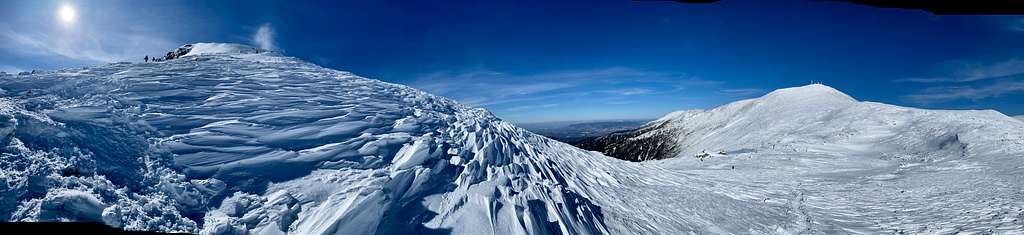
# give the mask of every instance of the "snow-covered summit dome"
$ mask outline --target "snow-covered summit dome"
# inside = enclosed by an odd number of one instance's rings
[[[811,84],[803,86],[779,89],[769,93],[760,99],[769,102],[824,102],[855,102],[856,100],[848,95],[832,87],[821,84]]]
[[[169,60],[183,57],[205,55],[239,55],[250,54],[265,53],[269,51],[242,44],[228,43],[194,43],[190,44],[187,44],[167,53],[167,55],[162,59]]]
[[[230,43],[195,43],[191,45],[191,50],[185,56],[193,55],[214,54],[247,54],[258,53],[266,50],[261,49],[246,45]]]

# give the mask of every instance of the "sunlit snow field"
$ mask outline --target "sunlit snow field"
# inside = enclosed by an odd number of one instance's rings
[[[676,112],[654,122],[667,122],[681,150],[677,158],[637,163],[618,160],[539,136],[494,117],[489,112],[409,88],[324,68],[283,55],[230,44],[195,44],[184,57],[161,62],[116,64],[0,77],[0,180],[0,211],[6,221],[97,221],[125,229],[194,232],[217,234],[244,232],[267,234],[368,234],[372,233],[545,234],[828,233],[881,233],[1024,232],[1024,171],[1024,123],[993,111],[930,111],[857,101],[829,87],[816,85],[780,90],[758,99],[741,101],[712,110]]]

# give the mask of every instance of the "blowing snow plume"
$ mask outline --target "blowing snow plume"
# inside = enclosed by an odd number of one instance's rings
[[[274,31],[269,23],[265,23],[259,27],[254,35],[253,34],[252,40],[254,44],[258,45],[261,49],[266,50],[278,50],[274,40]]]

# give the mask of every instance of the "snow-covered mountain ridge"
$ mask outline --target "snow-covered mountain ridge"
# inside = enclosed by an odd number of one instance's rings
[[[1022,231],[1021,193],[1020,165],[1021,126],[984,111],[956,112],[878,108],[882,116],[900,116],[904,113],[934,114],[898,124],[907,132],[894,136],[918,136],[922,133],[955,134],[943,147],[915,154],[901,150],[890,158],[836,144],[904,139],[877,137],[879,130],[856,130],[851,137],[819,137],[837,129],[813,130],[814,120],[839,120],[855,124],[866,115],[851,111],[864,104],[828,87],[785,89],[758,100],[740,101],[703,114],[698,111],[676,113],[658,121],[672,127],[663,133],[689,130],[702,140],[679,139],[685,150],[722,148],[730,153],[701,161],[688,157],[637,163],[625,162],[538,136],[494,117],[488,112],[410,88],[324,68],[293,58],[240,45],[198,43],[171,59],[152,63],[125,63],[0,77],[0,213],[5,221],[99,221],[124,229],[196,232],[208,234],[348,234],[445,233],[468,234],[580,234],[795,233],[880,232]],[[747,137],[738,129],[761,127],[779,133]],[[799,109],[792,125],[777,118],[792,114]],[[933,146],[914,139],[907,147]],[[834,144],[818,148],[820,138]],[[702,114],[700,121],[685,118]],[[926,159],[919,163],[899,159]],[[954,158],[946,153],[967,153]],[[863,106],[891,107],[869,103]]]
[[[1021,152],[1024,146],[997,144],[1001,142],[1015,141],[1021,132],[1016,126],[1021,125],[1012,118],[991,110],[972,110],[954,111],[913,109],[872,102],[860,102],[830,87],[818,84],[777,90],[759,98],[740,101],[705,111],[696,110],[673,112],[653,122],[664,127],[659,130],[671,132],[679,148],[677,154],[681,156],[694,156],[704,152],[741,152],[751,150],[761,150],[801,152],[855,152],[877,154],[914,161],[925,161],[940,158],[965,156],[971,151],[987,152],[998,151]]]
[[[666,159],[646,162],[731,185],[725,191],[758,191],[779,197],[792,197],[797,209],[809,220],[807,231],[816,233],[885,232],[937,233],[974,232],[1022,232],[1024,216],[1024,171],[1024,123],[992,110],[931,110],[908,108],[872,102],[860,102],[828,86],[814,85],[776,90],[760,98],[738,101],[712,109],[673,112],[632,132],[598,138],[593,145],[610,155],[634,161]]]
[[[562,189],[564,184],[545,185],[543,178],[560,172],[535,172],[521,158],[514,162],[511,154],[528,150],[514,147],[513,136],[526,135],[482,110],[469,108],[405,87],[362,78],[273,54],[238,53],[240,45],[196,44],[184,55],[164,62],[133,64],[122,63],[84,69],[63,70],[41,75],[6,78],[2,86],[8,97],[4,99],[6,160],[5,172],[16,187],[6,191],[4,212],[14,220],[92,220],[130,229],[181,231],[198,231],[201,222],[205,232],[219,233],[243,230],[308,234],[343,232],[361,234],[384,231],[447,229],[462,233],[485,231],[499,232],[561,230],[578,233],[595,233],[603,231],[587,200]],[[510,211],[527,217],[498,216],[490,212],[499,199],[531,210]],[[502,176],[501,182],[517,187],[501,193],[496,185],[486,188],[479,182]],[[59,167],[57,175],[49,169],[31,170],[35,167]],[[444,214],[426,217],[428,208]],[[474,224],[482,219],[498,225]],[[67,162],[40,163],[57,159]],[[432,229],[418,223],[431,223]],[[221,210],[206,210],[220,205]]]
[[[630,149],[636,146],[660,146],[640,153],[616,153],[611,155],[640,156],[637,160],[661,159],[675,157],[693,157],[705,153],[709,154],[758,151],[763,152],[856,152],[866,154],[881,154],[887,157],[921,161],[960,155],[951,152],[969,151],[958,147],[966,138],[991,147],[1013,152],[1021,151],[1021,146],[995,144],[1001,142],[1014,140],[1019,133],[1018,122],[1000,113],[990,110],[976,111],[972,110],[956,111],[913,109],[872,102],[859,102],[851,97],[828,86],[814,84],[801,87],[780,89],[758,98],[734,102],[711,110],[690,110],[673,112],[640,128],[636,131],[597,139],[595,149]],[[973,145],[973,149],[983,145]]]
[[[619,165],[619,161],[538,136],[493,117],[488,111],[468,107],[400,85],[390,84],[328,69],[274,53],[237,53],[233,50],[195,54],[197,45],[180,57],[153,63],[118,63],[82,69],[69,69],[0,78],[3,157],[0,211],[8,221],[100,221],[124,229],[197,232],[213,234],[233,233],[354,234],[382,233],[532,234],[671,233],[690,231],[783,231],[795,228],[797,222],[783,208],[756,204],[698,189],[685,176],[642,165]],[[743,225],[722,225],[711,222],[725,216],[702,209],[725,202],[719,210],[751,217]],[[636,204],[635,199],[659,194],[679,196],[646,200],[649,204]],[[239,48],[235,45],[219,45],[211,48]],[[701,201],[679,201],[697,196]]]

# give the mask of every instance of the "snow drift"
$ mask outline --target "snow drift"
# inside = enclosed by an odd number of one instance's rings
[[[3,193],[0,211],[13,221],[100,221],[124,229],[196,232],[215,234],[240,232],[314,234],[420,233],[583,234],[668,230],[663,227],[694,231],[713,225],[705,221],[686,221],[665,217],[637,217],[630,214],[645,207],[625,207],[631,199],[615,196],[617,189],[650,194],[656,189],[622,185],[618,168],[614,160],[541,137],[497,119],[484,110],[468,107],[403,86],[385,83],[327,69],[292,58],[229,44],[195,44],[177,49],[173,59],[151,63],[118,63],[101,66],[5,77],[0,84],[5,98],[0,99]],[[785,224],[763,223],[746,225],[742,228],[785,228]],[[605,207],[595,205],[595,197],[608,197]],[[761,211],[738,207],[739,213],[757,213]],[[647,170],[626,168],[640,174]]]
[[[814,233],[893,233],[1021,232],[1024,227],[1024,201],[1021,169],[1024,165],[1024,123],[992,110],[927,110],[901,107],[871,102],[861,102],[828,86],[815,84],[778,90],[759,98],[739,101],[709,110],[692,110],[673,112],[632,132],[599,138],[592,143],[610,155],[633,161],[659,159],[666,160],[645,162],[730,185],[721,189],[726,194],[759,195],[766,204],[775,199],[787,200],[807,223],[804,231]]]
[[[530,134],[501,121],[482,110],[470,108],[402,86],[367,79],[239,45],[203,43],[181,47],[165,62],[133,64],[122,63],[4,79],[2,88],[7,97],[1,100],[4,150],[4,214],[21,221],[100,221],[126,229],[221,233],[232,233],[244,231],[300,234],[449,231],[463,233],[606,233],[598,206],[569,189],[573,175],[549,168],[526,139]]]
[[[0,81],[0,209],[5,221],[98,221],[124,229],[193,232],[209,234],[360,234],[435,233],[477,234],[782,233],[854,231],[866,232],[915,231],[1021,230],[1020,222],[1005,222],[1021,207],[1019,174],[1022,123],[990,112],[955,112],[912,110],[877,104],[863,104],[823,86],[776,92],[758,101],[742,101],[709,112],[677,112],[657,122],[673,123],[684,156],[698,149],[724,149],[737,159],[721,157],[721,163],[695,163],[689,157],[642,163],[625,162],[535,135],[494,117],[490,113],[407,87],[327,69],[293,58],[240,45],[210,43],[182,47],[171,60],[149,63],[117,63],[94,67],[5,76]],[[838,149],[871,149],[873,142],[889,151],[905,145],[925,152],[899,151],[889,158],[934,160],[926,165],[891,167],[886,160],[869,161],[868,172],[843,176],[845,184],[829,184],[798,172],[812,168],[823,174],[827,161],[850,163],[862,158],[825,152]],[[928,200],[892,196],[893,203],[878,203],[864,185],[943,175],[903,185],[935,195],[973,199],[958,206],[927,204]],[[878,127],[864,112],[885,117],[919,113],[921,118],[894,123],[907,128],[894,133],[869,127],[846,136],[830,136],[826,125],[815,122],[824,118]],[[983,205],[997,205],[986,211],[1002,216],[957,214],[940,208],[974,210]],[[857,206],[867,203],[923,206],[927,210],[894,212],[892,207]],[[764,160],[725,172],[722,164],[754,156]],[[794,112],[808,115],[789,124],[762,124]],[[822,140],[842,140],[855,145],[819,145]],[[823,206],[821,200],[843,201],[842,206]],[[1000,188],[964,189],[971,184]],[[933,182],[956,186],[937,190]],[[774,132],[745,133],[760,127]],[[950,219],[942,223],[914,218]],[[903,139],[926,134],[937,138]],[[770,152],[765,149],[794,149],[790,152]]]

